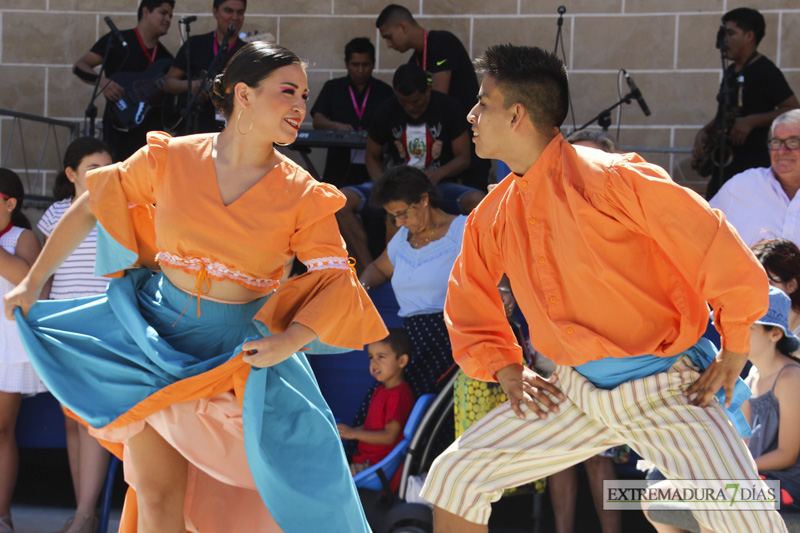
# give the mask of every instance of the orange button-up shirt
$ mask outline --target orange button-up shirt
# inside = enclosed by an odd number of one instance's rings
[[[721,212],[712,209],[697,194],[674,183],[662,168],[648,163],[635,154],[618,155],[570,145],[559,135],[551,142],[524,176],[512,174],[487,196],[467,221],[462,251],[452,270],[445,310],[455,359],[469,376],[490,381],[501,367],[522,362],[521,350],[509,328],[496,286],[506,272],[518,303],[529,324],[533,346],[557,364],[574,366],[602,358],[644,355],[676,356],[696,343],[706,329],[709,313],[707,302],[715,309],[715,323],[728,350],[749,353],[749,326],[768,310],[768,283],[766,273]]]

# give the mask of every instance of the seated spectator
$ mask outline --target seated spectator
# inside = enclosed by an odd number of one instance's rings
[[[347,71],[347,76],[330,80],[325,83],[310,112],[314,129],[349,131],[367,130],[379,105],[394,96],[392,87],[380,80],[374,78],[372,74],[375,64],[375,47],[367,37],[357,37],[348,42],[345,47],[345,64]],[[346,185],[354,185],[370,180],[365,165],[365,151],[361,149],[340,148],[332,147],[327,149],[326,160],[322,180],[335,185],[340,188]]]
[[[371,343],[368,347],[370,366],[370,372],[380,384],[372,396],[364,425],[357,427],[351,427],[341,423],[337,424],[341,438],[359,441],[358,450],[350,466],[353,475],[366,469],[384,459],[403,438],[403,430],[413,407],[414,398],[410,388],[404,377],[404,369],[408,363],[412,349],[411,339],[404,330],[397,328],[390,328],[388,337],[381,341]]]
[[[792,303],[788,318],[789,330],[795,335],[800,335],[800,290],[800,249],[792,242],[786,239],[775,239],[758,242],[753,248],[754,253],[766,270],[770,284],[784,291],[790,298]]]
[[[588,459],[584,463],[592,497],[602,533],[620,533],[622,524],[620,510],[603,510],[603,480],[617,480],[614,462],[627,457],[628,446],[616,446]],[[555,519],[556,533],[571,533],[574,528],[576,501],[578,489],[578,471],[576,465],[548,477],[548,482]],[[614,142],[606,132],[598,130],[580,130],[568,136],[566,140],[572,144],[597,149],[611,153],[616,152]]]
[[[438,391],[443,384],[437,382],[453,365],[449,337],[443,315],[443,309],[450,270],[461,249],[465,217],[446,213],[441,207],[441,194],[421,170],[406,165],[388,170],[377,182],[372,193],[372,202],[384,208],[399,228],[383,253],[372,263],[366,267],[359,279],[367,291],[390,280],[399,305],[398,315],[403,318],[403,327],[411,337],[414,349],[405,375],[415,396]]]
[[[800,341],[788,328],[787,316],[792,302],[780,289],[771,286],[769,295],[770,305],[767,314],[751,326],[751,333],[749,359],[753,364],[746,381],[752,391],[752,397],[742,405],[742,410],[752,428],[752,435],[748,442],[748,447],[755,461],[759,473],[764,479],[781,481],[781,511],[800,511],[800,411],[796,408],[800,402],[800,361],[791,355],[800,348]],[[646,502],[643,506],[647,518],[659,533],[682,533],[681,529],[654,521],[649,517]],[[671,481],[661,481],[653,487],[665,488],[670,487]],[[701,532],[706,533],[712,531],[701,525]]]
[[[366,153],[366,168],[373,182],[383,174],[384,168],[407,165],[422,170],[441,193],[443,210],[452,214],[468,214],[483,198],[484,192],[459,184],[459,175],[468,168],[470,160],[470,140],[467,123],[457,101],[447,95],[431,90],[425,71],[415,64],[405,64],[398,68],[393,79],[395,96],[383,103],[377,111],[369,129]],[[357,265],[369,265],[373,257],[367,245],[366,234],[356,215],[364,213],[372,188],[371,182],[342,189],[347,199],[346,205],[337,214],[340,230]],[[384,152],[388,153],[388,161],[381,160]]]
[[[800,198],[795,197],[800,185],[800,109],[795,109],[781,115],[773,121],[767,143],[770,152],[771,168],[752,168],[731,178],[709,202],[711,206],[721,210],[749,247],[761,240],[781,237],[800,243]]]

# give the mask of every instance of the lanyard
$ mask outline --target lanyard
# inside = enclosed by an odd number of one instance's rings
[[[217,32],[215,29],[214,34],[214,49],[213,47],[214,56],[218,55],[219,51],[219,44],[217,38]],[[230,44],[226,44],[226,47],[225,52],[227,52],[230,47]]]
[[[154,63],[158,48],[158,43],[154,46],[151,54],[148,50],[139,32],[138,28],[134,28],[135,33],[137,37],[139,43],[146,57],[148,57],[148,67]]]
[[[362,126],[363,118],[367,104],[371,89],[371,84],[367,89],[363,99],[361,107],[359,109],[357,102],[354,91],[351,85],[349,85],[348,88],[351,98],[352,103],[356,114],[359,121],[359,131],[363,129]]]
[[[421,68],[427,72],[427,50],[428,34],[428,30],[426,29],[424,30],[423,53],[423,58]],[[419,60],[417,60],[418,65],[419,64]]]

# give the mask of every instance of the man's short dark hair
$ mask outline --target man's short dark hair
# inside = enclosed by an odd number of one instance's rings
[[[368,54],[372,62],[375,63],[375,47],[367,37],[357,37],[348,42],[345,47],[345,63],[349,62],[354,53],[364,54]]]
[[[722,23],[732,22],[745,33],[751,31],[754,33],[756,45],[758,45],[764,37],[766,25],[763,15],[758,11],[751,8],[743,7],[734,9],[724,14],[722,18]]]
[[[377,29],[384,25],[393,26],[401,22],[406,22],[412,24],[417,24],[411,13],[407,8],[396,4],[390,4],[382,10],[377,19],[375,25]]]
[[[560,127],[567,115],[569,103],[568,90],[568,79],[565,66],[558,57],[537,47],[506,45],[493,45],[480,57],[475,60],[475,65],[478,72],[495,77],[503,95],[505,109],[519,102],[527,111],[533,124],[540,133],[547,134],[554,128]]]
[[[389,334],[382,342],[388,343],[397,358],[405,354],[411,357],[413,352],[413,343],[408,333],[404,330],[400,328],[388,328]]]
[[[174,8],[175,4],[175,0],[142,0],[138,8],[137,13],[137,21],[141,20],[143,16],[143,10],[145,7],[151,12],[158,8],[163,4],[168,4]]]
[[[428,75],[420,66],[415,63],[405,63],[396,69],[393,79],[393,87],[396,92],[404,96],[408,96],[416,92],[420,92],[424,93],[428,87]]]
[[[228,0],[214,0],[213,3],[213,8],[218,10],[220,6]],[[247,4],[247,0],[241,0],[243,3],[246,10]]]

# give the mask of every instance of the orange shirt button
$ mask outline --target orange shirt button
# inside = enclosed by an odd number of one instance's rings
[[[523,187],[527,187],[528,185],[528,184],[527,180],[522,180],[521,179],[520,184]]]
[[[569,327],[566,330],[567,334],[572,335],[574,332],[573,328]]]
[[[546,261],[547,260],[543,257],[540,257],[538,260],[538,261],[540,264],[544,264]]]
[[[530,224],[534,224],[536,223],[536,219],[532,217],[529,220]]]
[[[555,303],[557,300],[558,299],[554,296],[551,296],[549,299],[549,300],[551,303]]]

